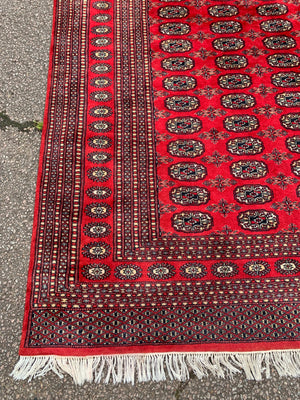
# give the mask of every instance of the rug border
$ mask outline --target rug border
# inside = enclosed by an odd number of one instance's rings
[[[20,344],[19,353],[21,356],[24,347],[29,321],[30,305],[32,290],[33,277],[32,276],[34,265],[37,234],[37,229],[39,213],[40,185],[41,183],[44,154],[46,139],[46,133],[48,128],[49,118],[49,108],[52,77],[53,73],[53,61],[54,49],[56,12],[58,7],[58,0],[52,0],[53,8],[52,20],[51,35],[49,51],[48,66],[47,85],[43,121],[43,125],[39,155],[39,160],[36,184],[35,198],[34,203],[34,211],[30,252],[30,258],[27,279],[27,285],[25,297],[25,305],[22,329],[21,343]]]
[[[44,348],[29,348],[25,347],[25,343],[29,322],[30,306],[33,280],[32,275],[34,266],[38,219],[39,215],[39,206],[40,194],[39,190],[41,182],[46,138],[46,134],[49,122],[49,112],[50,94],[52,86],[54,46],[55,39],[56,19],[56,14],[59,0],[53,0],[53,9],[51,39],[49,57],[46,97],[44,115],[44,123],[42,132],[35,198],[34,215],[28,275],[22,333],[21,344],[19,350],[19,355],[24,356],[48,356],[52,355],[65,357],[70,350],[75,357],[89,357],[105,355],[121,355],[132,354],[136,355],[143,354],[163,354],[192,353],[196,354],[211,353],[255,353],[290,350],[295,351],[300,349],[300,341],[279,342],[270,341],[270,343],[262,342],[248,343],[224,343],[185,345],[151,345],[110,347],[110,346],[91,348],[74,348],[71,346],[67,348],[56,347],[55,349]]]

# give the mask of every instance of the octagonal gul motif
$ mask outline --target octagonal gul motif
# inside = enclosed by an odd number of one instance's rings
[[[287,128],[285,129],[296,130],[300,130],[300,113],[291,113],[287,114],[284,114],[280,119],[280,121],[283,127]]]
[[[207,172],[205,167],[201,164],[195,163],[179,162],[181,163],[174,164],[169,167],[169,173],[172,178],[177,180],[184,181],[196,181],[202,179],[206,176]]]
[[[267,231],[273,229],[277,229],[279,222],[278,216],[274,212],[263,210],[247,210],[247,211],[239,213],[238,217],[238,221],[241,227],[246,230],[255,231]]]
[[[207,270],[205,266],[199,263],[189,263],[182,265],[180,268],[180,275],[188,279],[199,279],[203,277],[207,274]]]
[[[112,192],[110,188],[105,187],[101,186],[92,186],[94,187],[90,187],[86,192],[87,196],[93,199],[105,199],[111,196]]]
[[[286,139],[286,145],[287,147],[291,152],[300,153],[300,136],[294,136]]]
[[[103,259],[108,257],[111,253],[111,249],[110,245],[104,242],[93,242],[88,244],[83,247],[82,252],[83,256],[92,259]]]
[[[195,78],[190,76],[179,75],[177,76],[171,76],[163,80],[163,85],[166,90],[175,91],[186,91],[194,89],[197,85],[197,82]]]
[[[159,263],[161,264],[157,264],[151,265],[148,269],[148,277],[155,280],[165,279],[169,279],[175,275],[175,267],[172,265],[165,263]]]
[[[90,98],[95,101],[98,102],[103,102],[110,101],[112,98],[112,96],[110,92],[106,91],[95,91],[90,94]]]
[[[194,63],[193,59],[186,57],[168,57],[170,58],[163,59],[161,63],[163,69],[171,71],[184,71],[192,69],[194,67]]]
[[[83,266],[82,271],[83,272],[81,272],[84,277],[90,280],[103,280],[109,277],[110,275],[110,268],[108,265],[100,264],[90,264]]]
[[[273,192],[268,186],[255,184],[239,186],[234,189],[234,197],[239,203],[251,205],[256,204],[263,204],[272,200],[273,196]]]
[[[106,77],[95,77],[97,78],[93,78],[90,82],[91,85],[95,87],[103,88],[108,87],[112,84],[112,80],[110,78]]]
[[[111,3],[112,2],[106,1],[101,0],[103,1],[94,2],[93,4],[93,8],[95,8],[97,10],[108,10],[112,7]]]
[[[226,74],[228,75],[223,75],[218,78],[218,82],[221,87],[225,89],[244,89],[250,87],[252,84],[251,78],[249,75],[243,74]]]
[[[90,115],[94,117],[99,118],[108,117],[112,115],[112,110],[110,107],[104,106],[100,106],[98,107],[93,107],[89,112]]]
[[[122,280],[135,280],[141,277],[142,275],[142,269],[138,266],[130,264],[126,265],[120,265],[116,267],[115,272],[115,277]]]
[[[268,62],[270,66],[274,67],[283,68],[290,68],[299,66],[300,62],[300,60],[298,56],[294,54],[284,53],[277,53],[271,55],[267,57],[267,62]]]
[[[264,149],[263,143],[260,139],[252,137],[237,137],[239,138],[232,139],[227,142],[227,150],[231,153],[233,154],[242,156],[243,155],[253,155],[261,153]]]
[[[242,179],[259,179],[267,175],[268,171],[267,166],[264,162],[260,161],[252,160],[243,160],[236,162],[232,163],[231,168],[231,172],[234,177]]]
[[[111,70],[112,69],[110,65],[105,63],[97,63],[91,66],[91,71],[96,74],[98,74],[109,73]]]
[[[174,203],[186,206],[205,204],[209,201],[210,197],[210,193],[206,188],[202,188],[197,186],[182,186],[173,188],[170,192],[170,198]]]
[[[191,29],[189,25],[185,23],[173,22],[168,23],[160,24],[159,29],[162,34],[173,35],[184,35],[189,33]]]
[[[251,95],[243,93],[235,93],[233,94],[225,95],[221,97],[221,103],[225,108],[236,109],[247,109],[254,106],[256,104],[255,97]]]
[[[237,33],[241,31],[242,30],[242,26],[240,22],[236,21],[219,21],[211,24],[210,28],[213,33],[222,34],[228,34]]]
[[[241,55],[225,55],[217,57],[215,61],[217,66],[222,69],[239,69],[244,68],[247,66],[248,62],[246,57]]]
[[[192,134],[200,131],[202,127],[202,123],[200,119],[193,117],[178,117],[170,119],[169,119],[167,123],[167,130],[172,133],[179,134]]]
[[[221,5],[222,4],[214,6],[208,8],[208,12],[211,16],[216,17],[229,17],[233,16],[238,15],[239,12],[237,7],[232,5],[223,4]]]
[[[246,263],[243,267],[246,274],[252,276],[264,276],[268,274],[271,270],[269,263],[260,260],[256,260],[254,261],[250,261]]]
[[[109,224],[102,222],[96,222],[94,223],[90,223],[85,225],[83,230],[84,234],[90,237],[97,238],[105,237],[109,235],[111,232],[111,227]]]
[[[213,225],[213,220],[211,216],[207,213],[196,211],[187,211],[185,212],[177,213],[173,215],[172,220],[173,227],[177,231],[189,233],[200,233],[207,230],[211,229]]]
[[[188,16],[189,12],[188,8],[183,6],[164,6],[166,7],[161,7],[158,11],[158,15],[162,18],[170,19],[183,18],[187,16]]]
[[[300,85],[300,73],[295,72],[291,71],[292,72],[281,72],[274,74],[271,77],[272,84],[278,87],[299,87]]]
[[[263,40],[263,44],[268,48],[273,50],[284,49],[288,49],[296,47],[296,42],[293,38],[288,36],[283,35],[281,36],[274,36],[268,37]]]
[[[183,39],[166,39],[168,40],[163,40],[160,44],[162,50],[169,53],[181,53],[190,51],[192,47],[192,45],[191,41]]]
[[[90,124],[89,123],[89,128],[92,132],[99,133],[106,133],[112,130],[112,124],[108,121],[101,120],[99,121],[95,121]]]
[[[94,167],[89,169],[88,168],[87,174],[89,179],[90,179],[96,182],[106,182],[111,176],[111,171],[109,168],[105,167]]]
[[[219,278],[225,278],[232,277],[238,274],[238,266],[234,263],[227,261],[223,262],[219,262],[212,265],[211,270],[213,275]]]
[[[300,93],[299,91],[295,91],[293,92],[284,92],[277,95],[276,95],[275,99],[276,103],[280,106],[287,107],[300,107]]]
[[[92,218],[96,218],[101,219],[108,217],[110,214],[112,209],[110,205],[106,203],[90,203],[92,204],[88,204],[85,208],[85,211],[86,215]]]
[[[212,43],[213,46],[216,50],[225,52],[230,51],[234,51],[242,49],[245,45],[245,44],[244,40],[239,38],[233,37],[220,37],[222,38],[215,39]]]
[[[235,115],[228,117],[227,116],[224,120],[224,126],[228,131],[237,132],[247,132],[252,131],[258,129],[259,125],[259,122],[256,116],[248,115],[240,114],[242,115]]]
[[[92,162],[97,164],[101,164],[109,162],[111,160],[111,156],[109,153],[96,151],[96,152],[89,153],[87,156],[87,159]]]
[[[112,58],[112,52],[108,50],[104,49],[106,50],[102,49],[104,50],[97,50],[92,52],[91,54],[91,58],[97,60],[108,60]]]
[[[281,259],[276,261],[275,264],[275,268],[277,272],[281,274],[286,275],[298,274],[300,271],[300,264],[297,260],[288,258],[289,259]]]
[[[286,5],[278,3],[275,3],[271,4],[265,4],[257,7],[257,11],[259,15],[264,16],[278,16],[286,14],[288,11],[288,9]]]
[[[198,98],[194,96],[174,96],[166,98],[165,103],[166,107],[170,110],[183,112],[186,111],[192,111],[196,109],[200,106],[200,102]]]
[[[282,19],[269,19],[271,20],[263,21],[260,25],[262,30],[266,32],[281,32],[288,31],[292,29],[292,24],[290,21]]]
[[[201,142],[197,140],[187,139],[188,140],[182,139],[178,139],[178,140],[170,142],[168,146],[168,152],[173,156],[185,158],[187,157],[189,158],[193,158],[201,155],[204,151],[204,146]]]
[[[98,22],[105,23],[111,21],[111,15],[107,14],[102,14],[102,12],[99,14],[95,14],[92,18],[93,21]]]
[[[112,31],[111,27],[104,25],[97,25],[99,26],[94,26],[91,31],[95,34],[98,35],[108,34],[112,32]]]
[[[91,44],[96,47],[105,47],[111,44],[112,43],[112,39],[108,37],[96,37],[91,40]]]
[[[112,146],[112,140],[106,136],[94,136],[90,138],[89,137],[88,142],[89,146],[100,149],[106,149]]]

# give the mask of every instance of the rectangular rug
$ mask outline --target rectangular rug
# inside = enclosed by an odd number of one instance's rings
[[[55,0],[47,96],[38,179],[31,255],[20,358],[12,374],[15,379],[31,379],[53,371],[60,376],[66,371],[79,384],[86,382],[128,382],[170,379],[188,380],[190,370],[200,378],[210,373],[220,377],[241,372],[249,379],[268,378],[273,367],[283,376],[300,376],[299,280],[300,270],[300,63],[300,13],[298,0],[261,1],[257,0],[221,1],[211,0]]]

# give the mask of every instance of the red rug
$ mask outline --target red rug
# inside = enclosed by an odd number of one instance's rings
[[[55,5],[46,109],[38,181],[30,269],[20,359],[13,373],[16,379],[33,378],[51,370],[57,373],[68,372],[79,385],[86,381],[129,382],[170,378],[187,379],[191,369],[199,378],[210,372],[218,376],[243,371],[250,380],[270,376],[270,367],[274,366],[280,375],[300,376],[299,310],[300,234],[300,53],[300,13],[298,0],[259,1],[175,0],[56,0]]]

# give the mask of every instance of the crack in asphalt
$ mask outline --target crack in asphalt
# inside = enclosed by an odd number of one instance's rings
[[[1,111],[3,112],[0,112],[0,129],[4,129],[7,127],[11,127],[16,128],[20,131],[23,132],[27,132],[34,128],[38,131],[42,131],[42,122],[34,120],[30,121],[26,121],[23,123],[18,122],[13,120],[7,115],[5,111]]]
[[[190,371],[190,375],[188,380],[180,383],[176,390],[174,395],[176,400],[180,400],[184,390],[188,384],[189,384],[191,380],[197,378],[194,372],[192,371]]]

